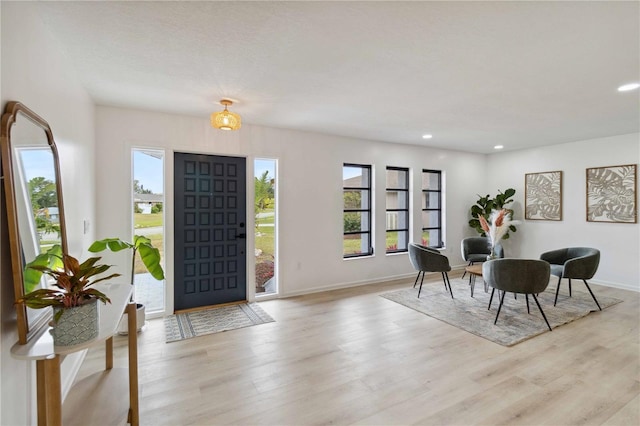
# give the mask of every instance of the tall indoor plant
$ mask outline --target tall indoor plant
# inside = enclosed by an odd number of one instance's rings
[[[483,217],[487,222],[491,223],[491,212],[505,210],[511,219],[513,216],[513,210],[504,207],[506,205],[514,201],[512,197],[515,195],[515,189],[509,188],[503,193],[500,189],[494,199],[488,193],[485,197],[480,196],[474,205],[470,208],[472,219],[468,222],[470,227],[474,228],[481,236],[488,236],[480,221],[480,217]],[[509,232],[516,232],[516,227],[510,223],[501,239],[509,239]]]
[[[162,280],[165,278],[163,269],[160,264],[161,258],[159,250],[153,246],[150,239],[136,234],[132,242],[127,242],[117,238],[109,238],[96,241],[87,249],[91,252],[100,252],[107,249],[113,252],[117,252],[128,249],[132,249],[130,283],[133,287],[135,276],[135,264],[136,254],[139,253],[143,264],[149,273],[157,280]],[[140,331],[145,322],[145,308],[143,304],[137,302],[137,330]],[[122,335],[126,333],[127,328],[123,326],[119,326],[119,331]],[[126,324],[128,314],[124,314],[121,324]]]

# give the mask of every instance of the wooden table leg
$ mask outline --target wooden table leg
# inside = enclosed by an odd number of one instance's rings
[[[128,304],[127,308],[128,318],[128,348],[129,352],[128,356],[129,360],[129,386],[130,400],[129,423],[133,426],[139,426],[138,374],[137,347],[137,325],[136,302]]]
[[[47,426],[47,410],[45,398],[45,393],[44,360],[36,360],[36,371],[37,393],[37,421],[38,426]]]
[[[105,344],[105,370],[109,370],[113,368],[113,337],[111,337],[106,340]]]
[[[38,425],[55,426],[62,426],[62,405],[61,390],[60,367],[60,355],[55,355],[50,358],[36,361],[36,366],[38,406]]]

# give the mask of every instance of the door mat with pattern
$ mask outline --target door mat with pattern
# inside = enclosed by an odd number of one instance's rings
[[[450,279],[452,287],[454,299],[445,291],[442,282],[425,284],[419,299],[417,298],[418,290],[411,287],[396,291],[382,294],[380,296],[456,327],[504,346],[511,346],[549,331],[532,297],[529,297],[531,314],[527,314],[527,310],[524,295],[518,295],[517,301],[510,292],[505,299],[497,324],[493,324],[499,303],[497,295],[493,298],[491,310],[487,310],[491,292],[484,293],[482,280],[478,279],[475,287],[474,298],[470,296],[469,280],[458,279]],[[574,282],[572,298],[568,296],[568,287],[565,282],[561,288],[557,306],[553,306],[555,294],[555,285],[550,285],[538,298],[552,329],[571,322],[594,312],[601,314],[589,293],[580,289],[582,282]],[[591,285],[603,310],[622,301],[620,299],[598,295],[597,286]]]
[[[165,324],[166,342],[168,343],[204,335],[272,322],[275,321],[256,303],[241,303],[243,304],[230,305],[198,311],[177,314],[165,317]]]

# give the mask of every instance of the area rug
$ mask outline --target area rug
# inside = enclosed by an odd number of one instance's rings
[[[243,304],[230,305],[198,311],[177,314],[165,317],[165,324],[166,342],[168,343],[200,336],[272,322],[275,321],[256,303],[241,303]]]
[[[497,290],[493,299],[491,310],[487,309],[491,291],[484,293],[482,279],[477,279],[473,299],[470,295],[469,281],[460,278],[451,280],[454,299],[445,291],[444,284],[433,282],[424,285],[419,299],[417,298],[418,288],[408,288],[379,295],[387,299],[504,346],[511,346],[549,331],[533,298],[529,297],[531,314],[527,314],[525,295],[518,295],[516,300],[511,292],[507,294],[496,325],[493,324],[499,304]],[[555,294],[555,285],[550,284],[546,291],[537,297],[552,329],[579,319],[599,310],[582,282],[573,282],[572,298],[568,297],[568,285],[563,281],[557,305],[553,306]],[[591,286],[603,310],[623,300],[599,295],[596,286]],[[578,287],[584,287],[583,292]]]

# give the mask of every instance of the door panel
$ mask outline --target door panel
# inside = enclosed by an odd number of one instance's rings
[[[175,259],[174,310],[181,310],[237,301],[246,301],[246,158],[181,153],[174,153],[174,187],[175,217],[174,221]]]

